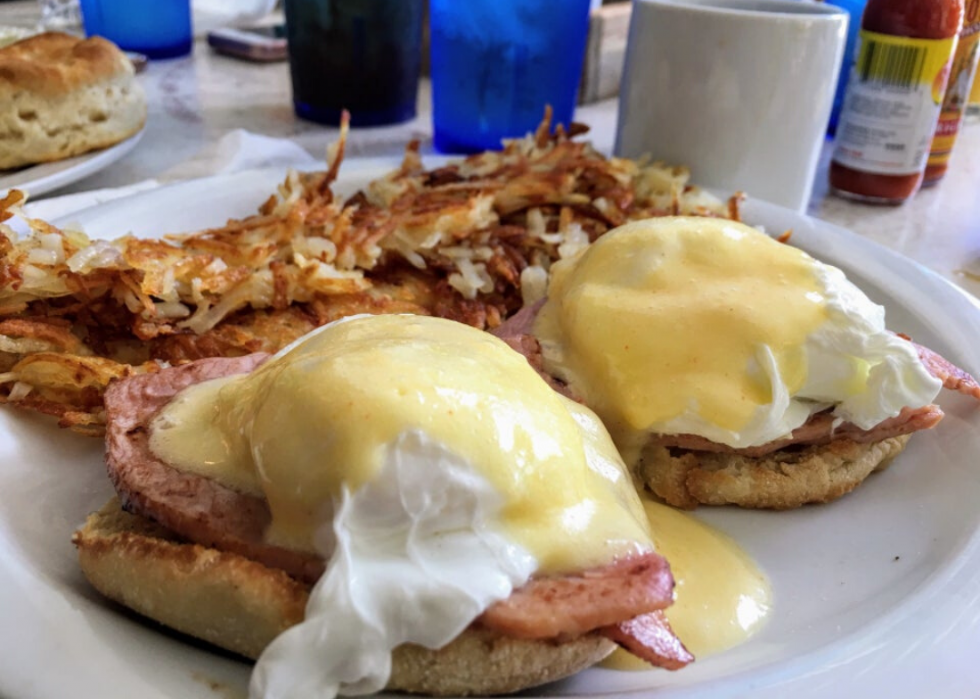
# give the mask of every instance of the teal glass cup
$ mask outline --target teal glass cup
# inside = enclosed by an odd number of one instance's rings
[[[374,126],[404,122],[415,117],[418,85],[422,53],[422,29],[425,0],[285,0],[284,4],[294,108],[297,115],[305,119],[330,125],[338,125],[344,110],[350,113],[352,126]]]

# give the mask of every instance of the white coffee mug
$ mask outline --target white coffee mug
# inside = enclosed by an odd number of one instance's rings
[[[795,0],[634,0],[619,109],[615,154],[631,158],[643,155],[689,167],[696,184],[726,191],[741,190],[754,197],[802,211],[806,208],[826,131],[845,43],[848,15],[844,10],[820,3]]]

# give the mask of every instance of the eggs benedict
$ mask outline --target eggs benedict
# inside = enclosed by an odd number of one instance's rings
[[[741,223],[708,218],[668,217],[630,223],[603,236],[581,254],[553,265],[547,300],[510,320],[497,331],[559,385],[598,413],[627,461],[658,496],[675,506],[690,508],[700,504],[736,504],[748,507],[785,508],[831,500],[848,492],[900,452],[912,432],[934,426],[943,414],[932,402],[944,384],[980,398],[977,382],[932,353],[885,329],[884,312],[836,269]]]
[[[491,335],[447,320],[394,315],[352,317],[315,331],[275,355],[205,360],[117,382],[107,392],[107,468],[127,514],[114,505],[94,516],[75,537],[83,570],[99,591],[165,624],[258,660],[250,688],[253,697],[326,697],[394,689],[440,694],[507,693],[572,674],[606,656],[617,643],[653,664],[675,669],[692,660],[661,614],[672,601],[673,582],[666,561],[656,553],[642,506],[608,433],[590,410],[552,391],[519,355]]]

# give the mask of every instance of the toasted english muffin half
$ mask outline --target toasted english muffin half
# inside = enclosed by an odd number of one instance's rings
[[[166,626],[254,660],[278,634],[303,620],[309,587],[281,572],[238,555],[183,542],[151,520],[124,512],[117,497],[95,512],[73,536],[84,575],[101,594]],[[510,693],[567,677],[598,662],[614,649],[614,643],[594,633],[558,641],[522,640],[473,627],[442,649],[432,650],[408,644],[394,650],[392,672],[387,689],[433,695],[486,695]]]
[[[762,457],[752,457],[736,454],[702,452],[652,445],[645,449],[637,466],[637,473],[653,493],[675,507],[692,509],[700,505],[737,505],[742,507],[780,510],[796,508],[805,504],[830,502],[853,490],[872,473],[885,469],[905,447],[911,435],[902,435],[870,443],[860,443],[847,439],[835,439],[827,444],[785,448]]]

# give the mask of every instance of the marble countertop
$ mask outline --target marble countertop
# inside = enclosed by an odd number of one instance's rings
[[[326,147],[338,136],[338,130],[297,119],[292,110],[287,63],[255,64],[215,54],[199,39],[190,57],[151,62],[140,78],[146,90],[150,113],[142,142],[131,153],[110,168],[60,190],[58,194],[125,185],[156,176],[195,155],[208,144],[235,128],[292,140],[317,157],[323,157]],[[980,297],[980,122],[965,123],[946,178],[938,186],[921,191],[909,203],[895,207],[870,206],[844,200],[829,194],[826,182],[830,149],[826,146],[808,213],[849,229],[909,256]],[[347,157],[399,155],[410,138],[423,141],[423,151],[431,152],[430,90],[424,79],[418,97],[418,118],[394,127],[352,129],[348,140]],[[611,152],[618,108],[615,99],[579,107],[575,119],[590,126],[593,143],[602,151]],[[31,25],[36,19],[36,3],[23,1],[0,3],[0,24]]]

